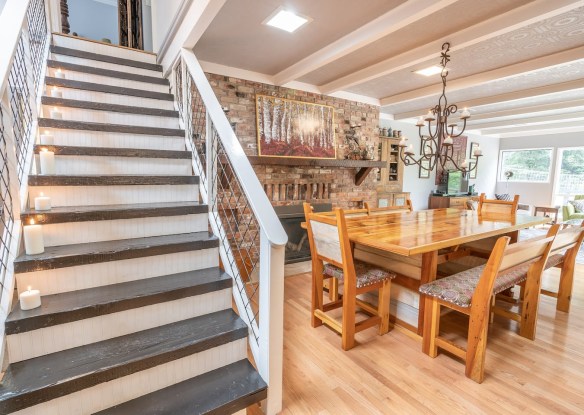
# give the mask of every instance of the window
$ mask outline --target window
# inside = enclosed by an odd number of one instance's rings
[[[553,149],[548,148],[542,149],[503,150],[501,153],[499,175],[499,181],[544,183],[550,181],[550,177]]]
[[[562,148],[558,149],[557,164],[555,178],[556,182],[554,196],[554,203],[559,205],[564,204],[575,195],[584,194],[584,147],[574,147],[572,148]]]

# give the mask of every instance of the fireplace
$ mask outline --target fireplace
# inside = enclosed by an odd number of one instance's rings
[[[288,240],[285,251],[285,264],[287,264],[311,260],[310,250],[307,231],[301,227],[301,223],[305,221],[304,211],[302,205],[291,205],[287,206],[276,206],[274,208],[288,236]],[[332,210],[332,204],[328,203],[318,204],[312,206],[315,212],[328,211]]]

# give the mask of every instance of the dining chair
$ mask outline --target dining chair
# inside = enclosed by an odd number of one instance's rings
[[[485,193],[482,193],[480,196],[477,209],[479,215],[515,215],[517,211],[519,203],[519,195],[515,195],[513,200],[511,201],[492,199],[487,199]]]
[[[348,350],[355,346],[355,333],[379,324],[378,330],[379,336],[388,333],[390,326],[389,316],[391,281],[396,276],[392,272],[368,263],[353,258],[353,248],[348,237],[345,215],[343,209],[337,209],[334,216],[313,213],[309,203],[304,203],[304,209],[312,260],[312,285],[311,322],[313,327],[318,327],[324,323],[342,336],[342,349]],[[324,304],[323,297],[323,282],[324,278],[331,278],[343,284],[343,293],[342,298]],[[377,307],[370,304],[364,307],[357,302],[357,296],[374,290],[378,291],[378,302]],[[337,308],[342,308],[342,318],[340,322],[326,313]],[[371,316],[361,321],[356,321],[357,306]]]
[[[399,206],[376,207],[371,207],[368,202],[364,202],[364,207],[366,210],[368,215],[384,214],[393,213],[397,213],[412,212],[413,208],[411,200],[406,199],[406,204]]]
[[[542,289],[540,294],[557,298],[556,310],[568,313],[570,308],[574,276],[574,271],[576,260],[584,239],[584,221],[581,226],[575,227],[568,226],[558,232],[553,244],[551,252],[545,267],[547,269],[556,267],[561,269],[559,281],[559,287],[557,292]]]
[[[520,335],[529,338],[534,338],[541,277],[554,239],[553,235],[540,237],[510,245],[510,237],[504,236],[499,238],[486,264],[420,286],[420,292],[424,295],[425,309],[423,333],[423,351],[431,357],[436,357],[439,349],[446,350],[465,361],[465,375],[480,384],[484,379],[484,369],[487,339],[487,331],[490,320],[490,310],[493,296],[527,280],[521,311]],[[445,307],[469,316],[468,334],[466,347],[461,347],[445,337],[440,336],[441,307]]]

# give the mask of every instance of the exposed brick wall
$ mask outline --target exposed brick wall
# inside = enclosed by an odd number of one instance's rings
[[[335,133],[337,146],[345,144],[345,137],[351,123],[361,124],[361,142],[378,147],[379,107],[303,91],[207,73],[208,78],[222,106],[229,108],[228,119],[236,125],[235,131],[247,155],[257,155],[256,116],[255,100],[256,94],[268,95],[306,102],[329,105],[335,107]],[[318,183],[330,186],[320,194],[325,196],[317,202],[329,202],[341,207],[357,207],[364,201],[376,202],[376,188],[378,184],[374,170],[359,187],[354,184],[355,169],[337,168],[307,168],[283,166],[253,166],[262,184],[285,183],[291,185],[304,185],[308,183]],[[273,200],[273,205],[301,204],[302,200],[292,201],[280,194],[285,194],[284,189],[278,189],[277,200]],[[275,195],[272,187],[270,197]],[[315,192],[305,192],[314,194],[318,192],[315,187]]]

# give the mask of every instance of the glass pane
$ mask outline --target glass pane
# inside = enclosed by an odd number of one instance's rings
[[[551,165],[552,149],[531,149],[527,150],[503,151],[502,156],[501,168],[499,174],[499,181],[524,182],[549,182]]]
[[[70,34],[75,35],[89,39],[101,41],[117,45],[119,44],[118,23],[118,9],[117,0],[68,0],[69,12]]]
[[[558,180],[556,188],[556,196],[562,196],[561,203],[574,195],[584,194],[584,147],[564,149],[562,148],[560,158],[560,168]]]

